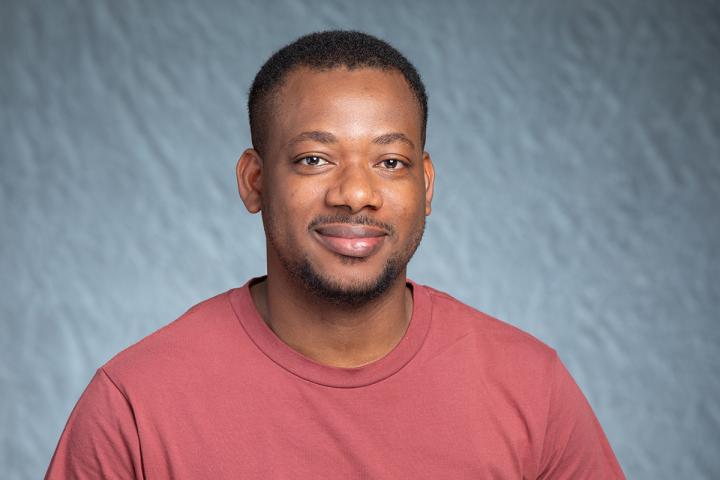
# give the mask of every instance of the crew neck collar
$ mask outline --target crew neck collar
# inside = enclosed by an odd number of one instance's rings
[[[263,353],[279,366],[297,376],[316,384],[338,388],[356,388],[373,384],[392,376],[404,367],[419,351],[428,333],[431,319],[431,304],[429,294],[425,288],[407,279],[413,295],[413,309],[411,319],[403,337],[397,345],[383,357],[368,364],[352,368],[335,367],[319,363],[299,353],[283,342],[262,319],[255,306],[250,291],[250,286],[262,278],[253,278],[240,288],[230,290],[229,296],[235,315],[250,338]]]

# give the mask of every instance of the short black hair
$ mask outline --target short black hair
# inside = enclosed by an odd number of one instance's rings
[[[419,74],[413,65],[397,50],[386,42],[368,34],[356,31],[333,30],[313,33],[301,37],[274,53],[259,70],[250,89],[248,103],[249,120],[253,147],[262,154],[264,149],[265,133],[272,98],[277,92],[289,72],[298,67],[307,67],[317,70],[327,70],[343,67],[350,69],[363,68],[374,68],[382,70],[397,70],[402,74],[416,98],[421,109],[421,138],[424,146],[428,113],[427,96],[424,85]]]

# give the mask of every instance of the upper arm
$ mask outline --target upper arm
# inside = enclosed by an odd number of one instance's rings
[[[552,383],[545,438],[543,444],[538,478],[555,480],[564,479],[625,479],[623,473],[600,425],[588,402],[571,376],[559,359],[555,357],[552,375]]]
[[[82,479],[86,478],[129,479],[143,479],[143,474],[138,433],[132,408],[129,402],[103,369],[99,369],[76,404],[68,420],[46,474],[46,479]]]

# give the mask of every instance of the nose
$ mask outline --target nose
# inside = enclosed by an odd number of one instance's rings
[[[328,206],[347,209],[352,214],[359,212],[367,208],[375,210],[379,209],[382,205],[382,197],[375,187],[373,175],[366,166],[346,166],[340,174],[335,185],[327,191],[326,198],[326,202]]]

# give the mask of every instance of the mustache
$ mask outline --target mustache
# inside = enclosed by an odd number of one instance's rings
[[[380,228],[384,230],[391,235],[395,235],[395,229],[392,225],[372,219],[372,218],[365,215],[322,215],[314,218],[310,223],[307,230],[311,230],[322,225],[333,224],[365,225]]]

